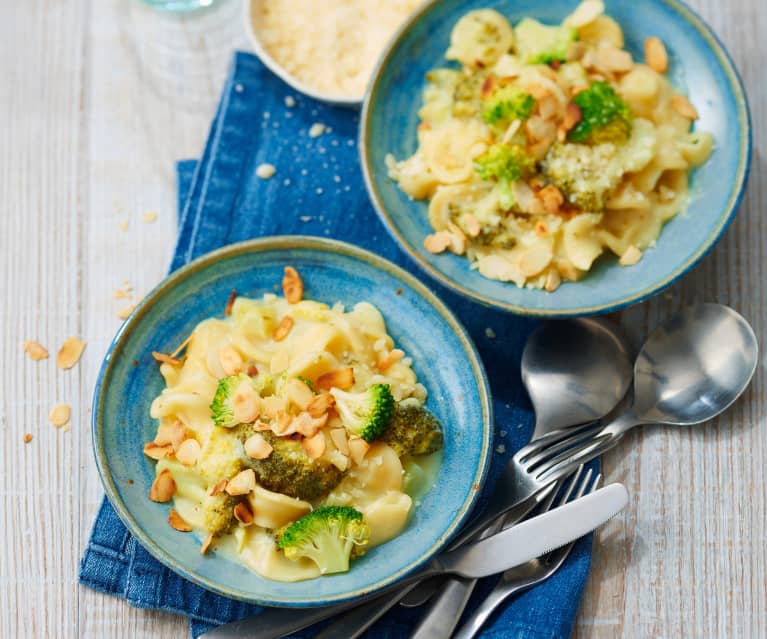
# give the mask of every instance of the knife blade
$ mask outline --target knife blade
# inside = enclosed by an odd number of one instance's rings
[[[526,562],[579,538],[609,520],[624,508],[628,501],[628,492],[623,484],[615,483],[482,540],[443,554],[434,559],[423,569],[390,586],[380,593],[404,586],[420,579],[448,572],[471,578],[478,578],[501,572]],[[199,639],[274,639],[299,630],[357,605],[358,600],[341,605],[329,606],[303,611],[281,608],[271,608],[256,616],[222,625],[202,635]]]

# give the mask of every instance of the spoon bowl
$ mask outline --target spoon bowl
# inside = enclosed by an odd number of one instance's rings
[[[711,419],[729,407],[745,389],[753,376],[758,362],[758,344],[753,330],[743,317],[730,308],[716,304],[702,304],[684,309],[658,328],[645,343],[636,361],[634,375],[634,393],[633,412],[643,423],[663,423],[671,425],[693,425]]]
[[[557,320],[545,322],[529,337],[522,355],[521,376],[532,403],[536,418],[533,440],[553,430],[596,420],[611,412],[628,391],[632,378],[632,349],[623,331],[614,323],[600,318],[577,318],[568,320]]]

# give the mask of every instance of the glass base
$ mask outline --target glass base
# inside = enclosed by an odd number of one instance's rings
[[[208,8],[219,2],[219,0],[142,0],[147,4],[155,8],[168,11],[192,11],[200,9]]]

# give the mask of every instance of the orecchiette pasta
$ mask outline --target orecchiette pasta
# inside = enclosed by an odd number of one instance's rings
[[[151,416],[159,421],[156,439],[146,445],[145,454],[156,461],[157,478],[149,497],[155,501],[173,501],[176,526],[180,520],[213,542],[213,548],[268,578],[285,581],[312,579],[323,573],[322,566],[308,558],[290,558],[277,545],[274,534],[323,506],[344,506],[358,510],[369,531],[366,548],[386,542],[402,532],[413,509],[413,498],[427,492],[434,480],[440,453],[401,456],[380,439],[384,430],[368,436],[357,431],[356,412],[340,405],[343,401],[354,402],[375,388],[390,403],[379,418],[388,420],[399,404],[421,408],[427,396],[424,387],[418,383],[411,361],[388,334],[383,316],[372,304],[361,302],[348,311],[339,303],[332,307],[310,300],[291,300],[268,293],[261,299],[235,298],[227,318],[206,320],[197,325],[180,359],[164,358],[160,370],[167,386],[151,405]],[[295,273],[291,291],[296,291]]]
[[[687,205],[689,171],[706,161],[714,147],[709,133],[689,130],[698,113],[673,87],[665,75],[669,57],[659,39],[648,39],[649,64],[636,63],[624,47],[624,34],[617,22],[605,15],[602,0],[586,0],[559,26],[547,26],[527,17],[513,28],[499,13],[488,9],[469,12],[455,24],[446,58],[460,62],[461,69],[439,69],[429,72],[421,109],[417,153],[400,161],[387,157],[388,174],[414,199],[429,199],[428,218],[435,233],[424,240],[427,251],[465,254],[484,277],[552,291],[563,281],[583,278],[606,248],[617,255],[624,267],[637,263],[645,249],[653,246],[664,224]]]

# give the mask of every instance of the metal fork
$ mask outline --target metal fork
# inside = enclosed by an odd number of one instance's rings
[[[432,603],[411,635],[411,639],[436,639],[448,637],[452,634],[462,614],[477,581],[472,579],[450,579],[445,585],[440,594]],[[556,490],[552,491],[539,507],[541,512],[548,510],[554,505],[558,506],[566,503],[574,492],[580,497],[588,487],[592,473],[591,469],[581,478],[583,468],[579,467],[569,480],[566,488],[562,491]]]
[[[496,609],[511,596],[537,585],[551,576],[562,566],[576,542],[572,542],[566,546],[557,549],[544,556],[509,570],[503,573],[498,583],[476,610],[471,614],[452,639],[473,639]],[[602,478],[601,473],[597,475],[589,488],[589,482],[591,475],[590,469],[579,486],[573,498],[578,498],[599,488]],[[558,501],[557,506],[566,503],[569,499],[575,484],[575,477],[566,492]],[[554,494],[546,500],[549,507],[554,499]],[[540,510],[544,510],[546,503]]]

